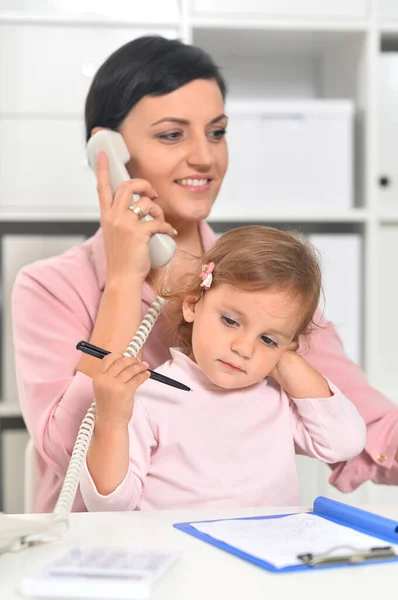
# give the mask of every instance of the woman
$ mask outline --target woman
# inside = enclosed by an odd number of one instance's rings
[[[61,256],[29,265],[18,274],[13,295],[13,327],[20,401],[27,427],[43,460],[42,484],[36,506],[37,511],[51,511],[55,505],[81,420],[93,400],[92,378],[99,368],[99,360],[85,355],[80,357],[74,346],[82,338],[112,351],[123,352],[137,329],[141,319],[163,283],[164,271],[151,271],[148,253],[148,238],[156,231],[174,236],[178,250],[170,265],[167,276],[173,283],[195,269],[196,259],[215,242],[215,235],[205,222],[221,186],[228,162],[225,135],[227,120],[224,110],[226,87],[222,76],[210,57],[198,48],[158,37],[144,37],[128,43],[109,57],[96,74],[86,101],[87,139],[101,127],[117,130],[123,135],[131,157],[128,167],[132,180],[122,185],[112,198],[107,170],[107,157],[103,154],[98,157],[97,166],[101,227],[91,239]],[[397,483],[398,411],[381,394],[369,387],[361,370],[345,356],[341,342],[334,327],[320,327],[311,335],[311,349],[305,356],[312,366],[335,383],[356,406],[367,425],[367,446],[359,457],[334,465],[331,482],[342,491],[350,491],[366,480],[384,483]],[[153,368],[168,359],[169,352],[161,315],[145,346],[143,358]],[[155,220],[143,223],[129,208],[133,192],[141,195],[138,205],[143,214],[150,214]],[[86,509],[79,495],[74,504],[75,511]],[[244,197],[244,177],[242,173],[242,202],[251,201]]]

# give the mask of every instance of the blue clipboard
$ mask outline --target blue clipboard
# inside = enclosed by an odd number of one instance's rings
[[[319,495],[314,502],[312,514],[319,516],[340,525],[346,526],[359,532],[379,538],[381,542],[386,542],[390,544],[398,544],[398,522],[330,499]],[[174,527],[182,531],[264,569],[276,573],[281,573],[312,570],[317,569],[347,567],[388,562],[398,562],[398,556],[392,550],[388,551],[388,547],[381,548],[387,552],[385,557],[365,559],[361,562],[351,562],[347,560],[336,562],[330,562],[326,561],[315,566],[311,564],[303,564],[287,566],[279,568],[272,564],[199,531],[191,525],[198,523],[213,522],[225,519],[216,519],[209,521],[200,521],[180,523],[174,523]],[[290,512],[286,514],[236,518],[230,520],[256,520],[277,519],[290,516]]]

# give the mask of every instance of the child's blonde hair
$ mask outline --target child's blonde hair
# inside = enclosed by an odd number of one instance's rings
[[[290,291],[293,297],[301,297],[303,304],[302,315],[294,341],[298,341],[299,336],[307,336],[311,329],[314,314],[318,306],[321,292],[321,270],[315,250],[309,242],[300,239],[292,233],[265,226],[251,225],[233,229],[222,235],[212,247],[203,254],[195,272],[187,277],[187,281],[176,289],[163,294],[170,301],[166,306],[166,313],[168,317],[168,328],[171,335],[170,344],[191,349],[192,328],[194,324],[185,322],[182,309],[184,300],[189,296],[198,301],[203,293],[208,293],[200,286],[201,280],[202,265],[214,262],[214,268],[211,289],[221,284],[230,284],[240,289],[249,290],[283,290]]]

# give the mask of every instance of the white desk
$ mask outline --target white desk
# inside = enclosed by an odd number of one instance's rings
[[[173,522],[229,517],[234,517],[299,511],[299,508],[275,509],[251,510],[163,511],[153,512],[72,514],[69,531],[63,541],[40,547],[31,548],[19,553],[0,556],[0,599],[5,600],[21,600],[17,590],[20,577],[34,571],[46,562],[65,552],[70,546],[78,544],[149,546],[166,546],[181,551],[181,558],[157,584],[150,600],[251,600],[286,597],[295,600],[343,600],[347,599],[374,600],[395,594],[398,577],[398,563],[325,570],[305,573],[272,574],[178,530],[172,527]],[[362,506],[367,510],[398,520],[398,505]]]

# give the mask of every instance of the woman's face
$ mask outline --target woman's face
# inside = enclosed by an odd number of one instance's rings
[[[148,180],[158,194],[156,201],[163,209],[167,220],[177,228],[187,222],[197,221],[207,217],[217,196],[227,168],[228,157],[225,133],[227,118],[224,112],[224,104],[220,89],[214,80],[197,79],[166,95],[155,97],[146,96],[136,104],[119,128],[129,150],[131,158],[128,168],[131,177]]]

